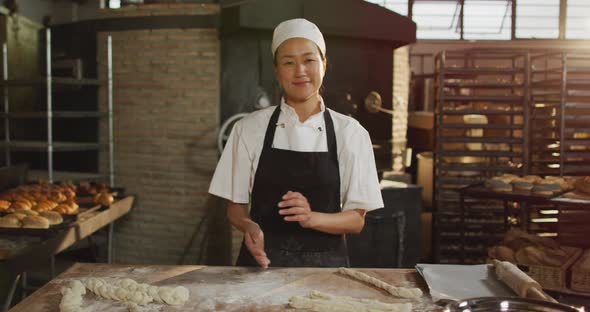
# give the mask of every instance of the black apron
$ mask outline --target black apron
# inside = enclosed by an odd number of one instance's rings
[[[302,152],[278,149],[272,147],[276,127],[280,111],[280,104],[273,113],[268,124],[252,190],[250,215],[253,221],[258,223],[264,234],[265,251],[272,267],[348,267],[348,257],[344,235],[335,235],[301,227],[298,222],[288,222],[278,213],[279,209],[278,205],[283,195],[290,191],[299,192],[306,197],[313,211],[328,213],[341,212],[340,197],[340,180],[336,141],[333,123],[328,110],[324,111],[328,150],[327,152]],[[243,242],[236,266],[259,266]]]

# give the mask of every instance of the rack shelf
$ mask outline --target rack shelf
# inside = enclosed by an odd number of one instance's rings
[[[89,181],[97,181],[107,179],[109,178],[109,176],[90,172],[83,172],[61,171],[53,171],[53,179],[56,181],[70,181],[74,182]],[[49,180],[49,176],[48,171],[44,170],[29,170],[28,175],[29,179],[34,180]]]
[[[90,151],[99,149],[100,145],[97,143],[90,143],[68,142],[54,142],[51,144],[45,141],[12,141],[8,142],[0,142],[0,148],[8,148],[14,151],[37,151],[46,152],[51,145],[54,152],[77,151]]]
[[[52,111],[52,118],[99,118],[108,117],[109,114],[95,111]],[[0,113],[0,118],[17,119],[47,119],[47,112],[13,112],[11,113]]]
[[[37,152],[46,153],[47,163],[46,170],[42,171],[29,170],[32,178],[40,177],[51,182],[55,180],[94,180],[108,178],[110,185],[114,187],[114,174],[113,151],[114,146],[113,131],[112,82],[112,41],[111,36],[107,37],[107,79],[103,80],[83,77],[77,74],[73,77],[61,77],[52,75],[52,57],[51,31],[48,27],[45,31],[45,76],[31,79],[9,79],[7,61],[7,48],[5,42],[3,46],[3,63],[4,73],[0,82],[0,86],[3,90],[4,102],[4,108],[0,115],[0,120],[4,125],[4,139],[0,144],[0,149],[4,150],[6,165],[11,165],[13,152]],[[108,119],[108,144],[102,146],[97,142],[74,142],[58,140],[54,135],[54,121],[57,118],[67,119],[102,118]],[[108,104],[106,112],[80,110],[76,111],[68,111],[55,110],[54,101],[60,98],[53,94],[59,86],[74,87],[74,90],[87,90],[79,88],[84,86],[95,87],[106,87]],[[109,169],[108,174],[75,172],[55,170],[53,158],[55,152],[79,152],[92,151],[101,152],[108,148]],[[19,111],[11,107],[10,98],[11,89],[23,87],[40,88],[45,89],[46,108],[40,111]],[[42,126],[46,126],[46,140],[42,141],[24,140],[15,139],[11,132],[11,123],[28,119],[45,121]],[[61,60],[57,66],[61,66],[68,60]],[[79,59],[74,62],[80,63]]]
[[[49,82],[50,83],[58,85],[83,86],[100,86],[105,84],[105,82],[97,79],[86,79],[88,78],[81,79],[65,77],[50,77],[48,78],[41,78],[29,80],[4,80],[0,81],[0,86],[17,87],[37,87],[45,85]]]

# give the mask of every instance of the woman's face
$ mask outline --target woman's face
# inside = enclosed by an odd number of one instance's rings
[[[282,43],[276,51],[276,63],[274,67],[275,76],[283,89],[287,101],[296,102],[302,102],[319,95],[319,90],[322,84],[326,68],[326,64],[321,55],[319,49],[316,44],[307,39],[301,38],[292,38]]]

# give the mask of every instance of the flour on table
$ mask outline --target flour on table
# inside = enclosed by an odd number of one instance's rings
[[[418,298],[422,295],[422,291],[418,288],[397,287],[389,284],[385,282],[373,277],[359,271],[341,267],[337,270],[341,273],[354,278],[361,281],[366,282],[375,286],[381,288],[385,290],[394,296],[405,298]]]
[[[410,312],[412,308],[411,303],[385,303],[377,300],[367,299],[361,299],[344,296],[336,296],[315,291],[311,291],[313,292],[306,296],[293,296],[289,301],[290,307],[298,309],[305,309],[316,312],[377,312],[381,311],[398,312]]]

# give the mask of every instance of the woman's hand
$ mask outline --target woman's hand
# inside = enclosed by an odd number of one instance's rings
[[[285,221],[294,222],[298,222],[302,227],[307,228],[312,227],[312,224],[314,213],[312,210],[306,197],[301,194],[302,193],[289,191],[284,195],[282,197],[282,201],[278,203],[278,207],[283,208],[279,210],[279,214],[285,216],[284,219]]]
[[[264,235],[258,224],[252,222],[245,228],[244,235],[244,240],[245,244],[249,251],[256,261],[262,268],[267,269],[270,262],[264,250]]]

